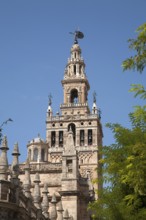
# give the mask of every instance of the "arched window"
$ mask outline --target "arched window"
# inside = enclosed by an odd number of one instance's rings
[[[74,73],[76,76],[76,65],[74,65]]]
[[[63,131],[59,131],[59,147],[63,147]]]
[[[51,134],[51,146],[54,147],[55,147],[56,139],[56,135],[55,131],[52,131]]]
[[[83,146],[84,144],[84,130],[80,130],[80,146]]]
[[[75,103],[73,104],[78,103],[78,90],[76,89],[75,89],[71,90],[71,92],[70,99],[71,103]]]
[[[44,161],[45,159],[45,150],[43,148],[41,151],[41,161]]]
[[[88,145],[92,145],[92,129],[89,129],[88,132]]]
[[[35,147],[33,157],[33,161],[37,161],[38,159],[38,149],[36,148]]]
[[[76,129],[75,124],[72,123],[68,125],[68,132],[70,129],[70,127],[73,133],[73,137],[74,141],[75,144],[76,134]]]

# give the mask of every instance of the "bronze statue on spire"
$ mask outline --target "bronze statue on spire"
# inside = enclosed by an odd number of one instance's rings
[[[73,34],[73,32],[69,32],[69,33],[74,35],[74,44],[78,44],[78,39],[80,39],[84,38],[84,36],[83,32],[79,31],[75,31]]]

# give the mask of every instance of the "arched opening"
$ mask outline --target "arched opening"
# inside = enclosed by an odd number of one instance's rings
[[[63,131],[59,131],[59,147],[63,147]]]
[[[55,147],[56,139],[56,135],[55,131],[51,131],[51,146],[54,147]]]
[[[36,148],[35,147],[33,157],[33,161],[37,161],[38,157],[38,149]]]
[[[84,130],[80,130],[80,146],[84,146],[84,137],[85,139],[84,134]]]
[[[75,124],[72,123],[68,125],[68,132],[70,129],[70,127],[73,133],[73,137],[74,141],[75,144],[76,136],[76,128]]]
[[[92,137],[93,139],[92,134],[92,129],[89,129],[88,132],[88,145],[92,145]]]
[[[74,65],[74,73],[76,76],[76,65]]]
[[[45,161],[45,150],[43,149],[41,149],[41,161]]]
[[[71,90],[71,92],[70,99],[71,103],[75,103],[73,104],[78,103],[78,93],[77,89],[75,89]]]

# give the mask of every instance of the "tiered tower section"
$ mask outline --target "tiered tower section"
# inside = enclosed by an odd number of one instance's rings
[[[99,111],[96,104],[96,100],[94,99],[92,110],[90,113],[90,109],[88,105],[88,93],[90,86],[87,78],[85,72],[85,64],[83,59],[81,55],[81,49],[78,43],[76,41],[71,48],[71,55],[69,59],[65,69],[64,78],[62,81],[64,100],[63,104],[60,105],[61,114],[57,113],[56,116],[53,116],[50,100],[47,112],[46,129],[47,141],[49,144],[49,161],[53,163],[58,163],[62,161],[62,154],[66,145],[67,136],[70,129],[72,130],[73,134],[74,145],[78,155],[78,167],[80,175],[85,178],[90,176],[91,179],[99,178],[99,174],[96,170],[98,164],[100,147],[102,146],[102,127],[101,127]]]
[[[82,115],[89,114],[89,108],[87,102],[88,91],[90,88],[88,81],[85,74],[85,64],[83,59],[81,56],[81,50],[78,44],[74,44],[71,49],[71,56],[68,60],[64,75],[64,80],[63,78],[62,83],[64,91],[64,102],[61,106],[61,110],[63,115]]]

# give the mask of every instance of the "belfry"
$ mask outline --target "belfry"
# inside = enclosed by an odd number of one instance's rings
[[[46,140],[44,140],[39,136],[28,142],[27,149],[27,153],[28,157],[25,163],[19,164],[18,158],[19,154],[18,145],[17,143],[17,153],[13,152],[15,163],[8,169],[7,161],[3,162],[4,169],[6,169],[5,174],[1,167],[1,177],[0,184],[8,183],[6,193],[16,187],[17,191],[16,205],[19,207],[22,202],[19,202],[19,195],[21,198],[21,192],[26,199],[23,199],[23,205],[26,210],[27,218],[20,217],[23,219],[52,220],[61,220],[65,219],[76,220],[91,220],[91,214],[87,211],[88,202],[98,199],[98,195],[95,195],[95,191],[101,185],[93,183],[93,180],[101,178],[101,173],[97,169],[99,166],[100,150],[102,146],[102,128],[100,120],[100,112],[96,102],[96,96],[94,92],[93,104],[90,111],[88,103],[88,94],[90,87],[85,71],[85,63],[83,58],[81,49],[78,43],[78,39],[84,37],[83,32],[75,31],[74,35],[75,37],[65,69],[63,78],[61,82],[63,90],[63,102],[60,106],[60,113],[54,115],[51,97],[50,95],[46,116]],[[31,201],[32,214],[29,208],[30,215],[28,212],[28,207],[25,202]],[[13,168],[17,164],[17,170]],[[9,174],[10,178],[6,178]],[[14,187],[10,186],[14,183]]]

